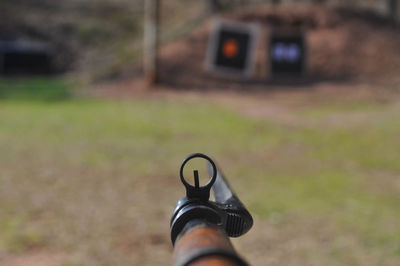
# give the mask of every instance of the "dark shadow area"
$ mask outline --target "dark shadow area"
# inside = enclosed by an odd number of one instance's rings
[[[13,75],[50,75],[55,73],[54,63],[53,65],[54,57],[54,50],[48,43],[35,43],[23,41],[18,41],[0,40],[0,75],[10,76]]]

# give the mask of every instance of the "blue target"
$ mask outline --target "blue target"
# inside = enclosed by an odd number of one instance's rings
[[[270,42],[270,58],[271,72],[276,75],[281,74],[302,74],[304,71],[306,56],[305,42],[302,34],[296,35],[281,35],[272,35]]]

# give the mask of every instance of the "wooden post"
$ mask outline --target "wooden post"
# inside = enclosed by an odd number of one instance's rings
[[[160,5],[160,0],[145,0],[144,30],[144,72],[146,81],[149,86],[156,84],[158,80],[158,64],[157,60],[158,54],[158,44],[159,38],[158,33],[159,29]]]

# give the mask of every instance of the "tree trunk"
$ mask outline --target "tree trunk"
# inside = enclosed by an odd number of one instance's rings
[[[149,85],[153,85],[157,83],[158,79],[158,68],[157,70],[158,64],[157,60],[158,54],[158,44],[159,38],[158,33],[159,29],[160,5],[160,0],[145,0],[145,7],[144,30],[144,72],[146,81]]]

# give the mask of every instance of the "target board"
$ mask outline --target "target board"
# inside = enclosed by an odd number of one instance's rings
[[[305,74],[306,62],[306,48],[305,35],[301,33],[297,34],[285,34],[280,33],[276,34],[272,34],[270,38],[269,53],[270,64],[271,74],[274,76],[286,75],[299,76]]]
[[[257,25],[251,24],[234,22],[230,21],[220,20],[214,23],[213,28],[208,47],[206,62],[206,70],[213,71],[229,74],[238,74],[241,76],[250,76],[253,70],[254,58],[259,29]]]

